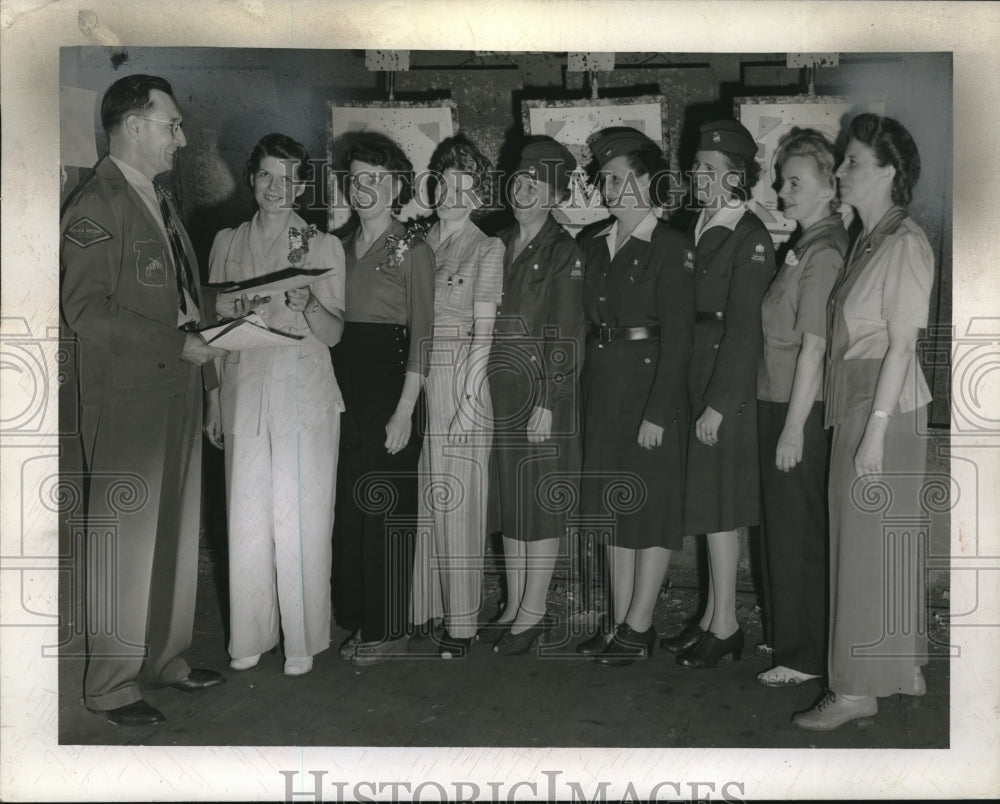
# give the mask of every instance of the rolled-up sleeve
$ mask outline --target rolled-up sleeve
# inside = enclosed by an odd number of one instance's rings
[[[311,267],[327,269],[329,271],[310,285],[312,293],[327,310],[342,316],[346,308],[345,301],[345,254],[339,239],[330,235],[322,235],[318,248],[314,248],[311,257]]]
[[[478,245],[476,254],[477,270],[473,296],[473,302],[500,304],[503,284],[503,270],[504,248],[503,242],[499,238],[491,237],[483,241]]]
[[[930,295],[934,272],[933,258],[929,244],[921,233],[911,231],[896,239],[885,257],[886,264],[882,303],[882,318],[889,323],[921,329],[927,326]]]
[[[756,374],[763,344],[763,335],[761,323],[761,306],[764,294],[775,269],[774,251],[768,234],[764,231],[747,234],[736,248],[733,256],[730,284],[724,315],[725,331],[718,345],[718,352],[711,378],[704,397],[706,403],[725,417],[734,415],[746,401],[755,398]]]
[[[429,371],[428,355],[431,344],[434,310],[435,263],[432,249],[425,243],[421,242],[413,245],[406,251],[407,267],[405,271],[406,283],[407,322],[409,329],[410,342],[406,370],[426,377]]]
[[[794,327],[795,331],[814,335],[826,339],[827,317],[827,305],[830,294],[843,266],[844,258],[837,250],[831,247],[823,247],[803,256],[807,261],[803,266],[797,288],[797,303]]]

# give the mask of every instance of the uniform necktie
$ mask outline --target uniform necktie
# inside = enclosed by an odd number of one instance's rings
[[[186,300],[189,295],[193,301],[195,283],[193,273],[177,227],[168,191],[158,183],[154,181],[154,186],[165,228],[167,232],[174,263],[179,297],[179,309],[184,316],[188,313]]]

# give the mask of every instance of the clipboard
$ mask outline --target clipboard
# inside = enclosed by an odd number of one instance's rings
[[[201,330],[200,333],[209,345],[229,351],[295,346],[301,342],[304,336],[286,333],[268,327],[257,313],[252,313],[245,317],[216,326]]]
[[[204,286],[220,293],[278,293],[306,286],[333,270],[332,268],[301,268],[289,267],[277,271],[237,282],[231,282],[208,284]]]

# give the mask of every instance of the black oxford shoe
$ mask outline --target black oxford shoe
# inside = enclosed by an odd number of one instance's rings
[[[192,669],[186,677],[175,682],[167,684],[166,686],[186,692],[198,691],[226,683],[226,678],[216,671],[204,669]]]
[[[113,724],[123,726],[149,726],[164,722],[166,719],[164,715],[145,701],[140,700],[105,712],[108,720]]]

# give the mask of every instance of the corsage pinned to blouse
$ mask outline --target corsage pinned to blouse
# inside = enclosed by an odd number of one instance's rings
[[[790,249],[787,253],[784,260],[786,264],[790,266],[794,266],[798,265],[799,261],[797,256],[794,250]]]
[[[403,236],[387,235],[385,247],[386,253],[386,261],[380,266],[391,270],[397,268],[402,264],[405,254],[414,244],[423,240],[432,226],[430,219],[424,219],[407,223],[405,232]]]
[[[298,229],[294,227],[289,227],[289,248],[288,259],[291,264],[295,265],[303,261],[308,253],[309,246],[309,242],[318,232],[315,224],[311,224],[302,229]]]

